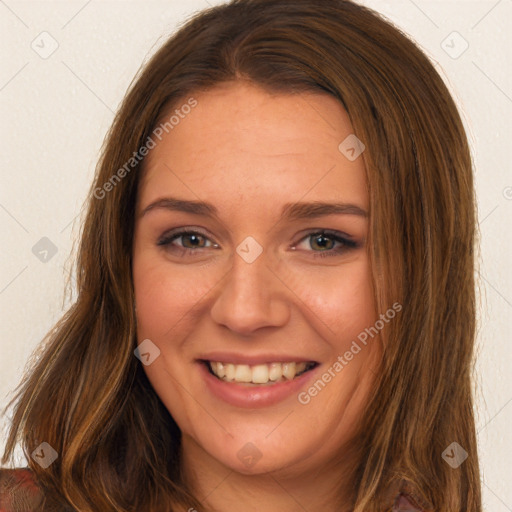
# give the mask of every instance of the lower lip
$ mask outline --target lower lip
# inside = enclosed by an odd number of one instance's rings
[[[203,361],[199,363],[199,370],[210,392],[223,401],[228,403],[236,407],[251,408],[259,408],[273,405],[293,395],[297,396],[299,392],[313,376],[319,367],[319,365],[304,373],[290,381],[285,381],[270,385],[246,385],[235,382],[227,382],[222,380],[211,374],[207,366]]]

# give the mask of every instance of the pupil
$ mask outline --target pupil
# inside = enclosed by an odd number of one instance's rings
[[[324,235],[320,235],[316,237],[315,238],[315,243],[321,247],[325,248],[326,247],[326,243],[325,243],[327,240],[327,245],[330,241],[332,244],[332,240],[330,240]],[[322,242],[319,242],[319,240],[322,240]],[[328,248],[330,248],[329,246]]]
[[[188,235],[189,240],[193,240],[192,243],[193,246],[195,247],[199,245],[199,237],[197,235],[191,234],[192,235]]]

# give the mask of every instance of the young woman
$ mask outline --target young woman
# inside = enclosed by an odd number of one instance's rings
[[[2,463],[8,462],[19,437],[30,467],[2,471],[0,510],[119,511],[397,511],[482,512],[471,381],[475,323],[474,267],[475,209],[471,160],[464,128],[449,92],[427,57],[402,33],[372,11],[349,0],[238,0],[198,13],[150,59],[127,94],[108,135],[90,194],[77,264],[78,299],[47,338],[44,351],[20,388]]]

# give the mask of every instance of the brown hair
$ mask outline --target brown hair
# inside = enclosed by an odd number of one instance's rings
[[[235,0],[197,13],[147,62],[126,96],[108,133],[91,190],[77,260],[77,300],[46,338],[40,357],[22,383],[3,460],[10,458],[19,436],[30,466],[46,493],[47,507],[68,504],[83,512],[177,510],[177,505],[205,510],[182,481],[179,465],[180,430],[152,388],[133,352],[137,342],[131,264],[135,204],[141,167],[138,162],[120,179],[112,179],[146,142],[160,117],[192,94],[230,80],[247,80],[273,92],[300,94],[305,91],[331,94],[347,109],[356,135],[364,144],[370,203],[369,248],[378,312],[383,312],[397,300],[404,308],[388,327],[381,367],[360,428],[361,458],[354,483],[353,508],[355,512],[382,511],[389,507],[389,489],[409,490],[423,507],[443,511],[481,512],[481,497],[471,382],[475,329],[474,253],[476,217],[471,158],[461,118],[446,86],[425,55],[406,36],[374,12],[349,0]],[[59,453],[59,458],[44,470],[28,456],[44,440]],[[441,453],[455,440],[470,454],[467,460],[455,470],[442,459]],[[99,193],[110,179],[109,193]]]

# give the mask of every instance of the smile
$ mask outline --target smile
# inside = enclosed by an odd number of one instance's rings
[[[276,383],[290,381],[305,373],[315,367],[317,363],[313,361],[309,362],[276,362],[255,365],[227,363],[218,361],[205,361],[211,374],[225,382],[229,382],[244,383],[250,385],[275,385]]]

